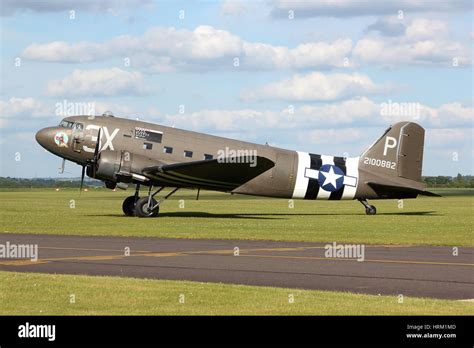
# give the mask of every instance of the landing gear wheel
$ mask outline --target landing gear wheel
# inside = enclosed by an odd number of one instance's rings
[[[125,215],[128,216],[135,216],[135,196],[128,196],[124,201],[122,205],[122,209]]]
[[[376,210],[375,206],[369,205],[371,206],[366,207],[366,214],[369,215],[376,215]]]
[[[139,199],[136,203],[135,208],[135,215],[139,217],[154,217],[158,216],[159,210],[159,206],[157,206],[154,210],[150,210],[148,204],[148,197],[144,197]],[[154,206],[158,203],[157,202],[153,197],[151,200],[151,205]]]

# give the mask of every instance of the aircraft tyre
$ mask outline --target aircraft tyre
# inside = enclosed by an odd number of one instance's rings
[[[371,206],[366,207],[366,214],[369,215],[376,215],[376,210],[375,206],[369,205]]]
[[[135,216],[135,196],[129,196],[123,201],[122,208],[123,211],[126,216]]]
[[[149,210],[148,205],[148,197],[144,197],[139,199],[136,203],[135,208],[135,215],[139,217],[154,217],[158,216],[159,210],[159,206],[157,207],[152,211]],[[151,203],[153,206],[157,204],[156,200],[152,198]]]

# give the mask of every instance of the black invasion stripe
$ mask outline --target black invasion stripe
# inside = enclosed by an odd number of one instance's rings
[[[334,165],[338,167],[343,171],[344,175],[346,175],[346,170],[347,172],[346,165],[346,161],[344,157],[334,157]],[[344,189],[344,184],[341,188],[331,193],[329,197],[329,200],[339,200],[342,198]]]
[[[304,199],[310,199],[315,200],[317,197],[320,188],[318,180],[310,178],[308,181],[307,191],[306,191]],[[321,155],[313,154],[310,153],[310,168],[315,170],[319,170],[321,168],[322,164]]]

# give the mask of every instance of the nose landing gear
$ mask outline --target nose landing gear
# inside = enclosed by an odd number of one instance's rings
[[[374,215],[376,214],[376,210],[375,206],[369,204],[367,200],[368,199],[363,199],[359,198],[358,201],[362,204],[364,205],[366,214],[369,215]]]

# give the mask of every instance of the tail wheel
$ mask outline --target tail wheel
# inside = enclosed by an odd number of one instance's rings
[[[129,196],[123,201],[122,208],[123,211],[126,216],[135,216],[135,196]]]
[[[376,210],[375,206],[369,205],[371,206],[366,207],[366,214],[369,215],[376,215]]]
[[[158,216],[159,210],[159,206],[158,206],[153,210],[151,210],[148,204],[148,197],[143,197],[138,200],[135,205],[135,215],[139,217],[154,217]],[[151,205],[152,207],[156,205],[157,201],[156,200],[152,198],[151,201]]]

